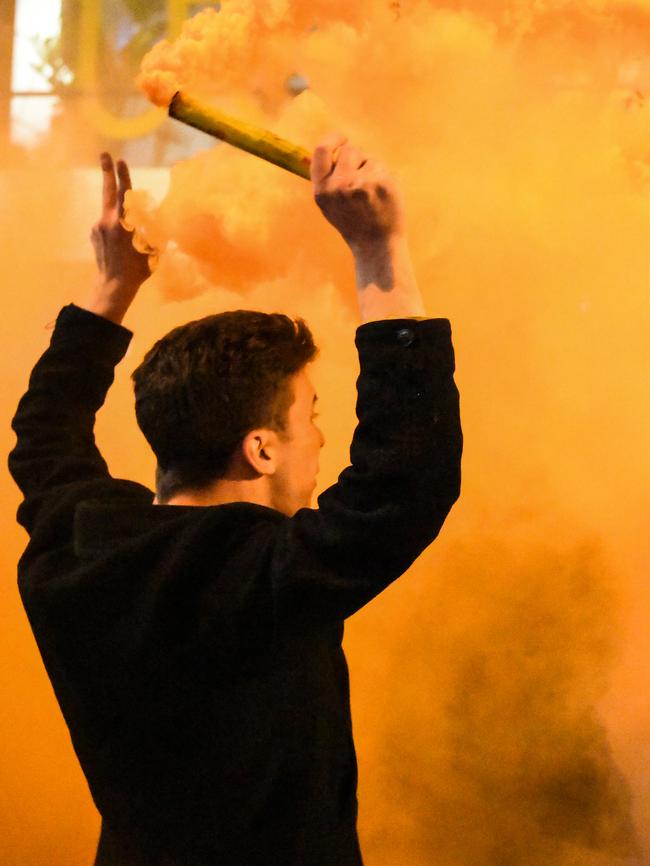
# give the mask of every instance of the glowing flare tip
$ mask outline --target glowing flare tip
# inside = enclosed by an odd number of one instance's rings
[[[240,121],[198,101],[179,91],[174,96],[169,106],[169,116],[274,164],[306,179],[310,179],[311,155],[307,150],[291,143],[266,130]]]

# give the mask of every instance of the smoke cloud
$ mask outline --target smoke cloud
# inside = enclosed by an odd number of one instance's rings
[[[455,328],[467,444],[463,495],[440,540],[410,574],[350,625],[348,643],[362,731],[361,828],[369,863],[506,864],[613,864],[642,861],[649,808],[634,765],[642,752],[641,727],[616,734],[623,694],[610,704],[614,682],[642,629],[634,608],[648,547],[640,540],[648,502],[647,346],[650,218],[650,118],[648,114],[650,10],[645,3],[510,2],[292,3],[232,0],[192,18],[175,44],[160,43],[143,62],[140,84],[154,101],[165,102],[179,88],[312,149],[324,131],[339,129],[398,173],[408,200],[412,252],[431,315],[449,315]],[[314,319],[336,347],[353,328],[353,274],[345,248],[321,220],[302,181],[222,145],[173,169],[169,197],[155,210],[134,199],[130,216],[168,246],[154,280],[168,299],[233,289],[249,304],[274,304],[269,284],[286,286],[282,299]],[[293,98],[285,82],[298,72],[311,87]],[[379,652],[381,664],[364,660],[369,645]]]
[[[162,42],[144,59],[140,84],[153,101],[165,105],[178,88],[308,148],[336,128],[396,172],[406,193],[411,251],[429,313],[452,319],[466,441],[462,495],[435,544],[406,575],[348,623],[346,637],[360,773],[360,833],[366,866],[638,866],[650,857],[650,777],[647,610],[650,519],[648,356],[650,261],[650,7],[644,0],[395,2],[325,0],[224,0],[220,11],[205,10],[189,21],[175,43]],[[174,166],[162,201],[139,188],[128,196],[128,219],[161,253],[159,267],[136,301],[128,323],[136,338],[98,426],[98,440],[114,473],[151,484],[153,464],[134,426],[128,374],[154,339],[176,324],[217,310],[247,307],[305,316],[323,350],[314,372],[326,439],[320,488],[332,482],[345,463],[354,420],[354,273],[350,254],[311,200],[309,183],[217,142],[214,147]],[[12,396],[46,336],[22,337],[55,314],[70,280],[91,280],[91,268],[58,268],[26,252],[18,222],[49,251],[70,243],[72,227],[51,214],[80,208],[63,179],[53,187],[43,165],[30,168],[32,181],[7,181],[2,224],[12,241],[3,269],[7,285],[23,285],[20,303],[11,304]],[[73,807],[25,812],[24,823],[47,827],[29,851],[17,830],[0,847],[3,863],[70,865],[80,810],[88,851],[93,839],[83,793],[74,793]],[[24,790],[32,773],[9,767],[3,790]],[[22,732],[6,725],[15,754],[28,754]],[[28,695],[38,662],[30,660],[21,693]],[[93,215],[100,195],[76,191]],[[290,85],[298,74],[310,85],[296,97]],[[25,648],[30,637],[22,625],[14,629]],[[61,726],[51,748],[66,748]],[[50,760],[53,791],[62,774]]]

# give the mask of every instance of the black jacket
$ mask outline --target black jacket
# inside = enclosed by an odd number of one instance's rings
[[[358,424],[351,447],[351,464],[319,499],[319,509],[302,509],[291,519],[269,508],[243,503],[208,507],[154,506],[152,491],[136,483],[112,478],[94,442],[92,425],[132,335],[125,329],[71,305],[61,310],[50,346],[35,367],[13,423],[18,439],[9,467],[25,497],[17,516],[32,538],[19,564],[19,587],[25,608],[103,824],[96,864],[111,866],[354,866],[361,863],[356,832],[356,763],[351,730],[347,665],[342,650],[343,621],[401,575],[435,537],[459,492],[461,439],[449,323],[445,320],[394,320],[363,325],[356,334],[362,372],[358,381]]]

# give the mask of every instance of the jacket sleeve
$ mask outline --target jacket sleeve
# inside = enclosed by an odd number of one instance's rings
[[[444,319],[415,320],[405,319],[369,323],[358,328],[356,342],[360,360],[357,408],[358,423],[351,446],[351,465],[343,471],[336,483],[319,496],[318,509],[303,509],[284,524],[277,541],[272,571],[275,584],[276,617],[303,620],[345,618],[356,611],[403,573],[435,538],[460,491],[460,463],[462,447],[458,392],[453,380],[454,362],[450,323]]]
[[[83,497],[100,497],[103,492],[142,491],[152,495],[138,484],[113,480],[95,443],[94,432],[95,415],[104,402],[106,394],[114,378],[114,367],[124,356],[132,336],[131,331],[71,304],[61,309],[49,346],[32,371],[27,391],[20,401],[12,425],[18,441],[9,456],[9,470],[24,496],[18,511],[18,520],[31,536],[38,522],[51,521],[57,511],[56,528],[63,530],[59,506],[69,513]]]

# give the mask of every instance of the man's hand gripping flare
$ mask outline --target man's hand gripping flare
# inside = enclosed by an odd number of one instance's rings
[[[356,269],[357,293],[362,322],[387,318],[420,317],[425,315],[423,301],[417,285],[407,245],[403,197],[397,182],[382,164],[368,157],[359,149],[347,143],[347,138],[337,133],[332,133],[321,141],[314,151],[311,166],[311,175],[315,200],[327,220],[336,228],[348,245],[354,257]]]

